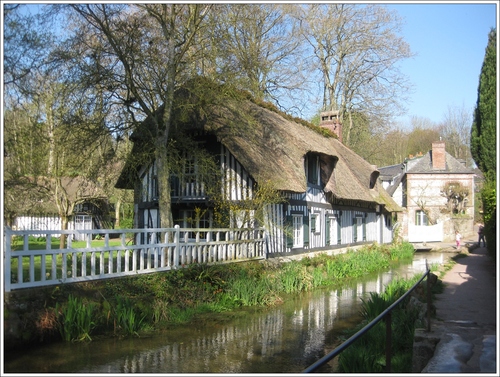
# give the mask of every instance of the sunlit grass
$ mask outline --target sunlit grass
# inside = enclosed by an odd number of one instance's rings
[[[35,238],[30,236],[28,250],[46,250],[46,238],[44,237]],[[24,242],[22,237],[16,237],[12,242],[12,251],[18,251],[23,250]],[[72,249],[76,249],[83,248],[87,247],[87,241],[72,241],[71,246]],[[60,239],[52,236],[50,243],[50,249],[59,249],[60,245]],[[91,247],[105,247],[105,239],[97,240],[99,239],[95,239],[91,241]],[[121,239],[110,239],[108,244],[110,247],[115,246],[121,245]]]
[[[383,319],[357,340],[354,344],[339,355],[338,373],[382,373],[385,369],[386,323]],[[392,364],[392,372],[403,373],[410,373],[415,325],[418,315],[418,310],[414,307],[408,306],[409,296],[391,312],[392,318],[391,326],[392,336],[392,354],[391,358]],[[409,279],[394,279],[386,287],[383,293],[370,292],[370,296],[367,300],[362,299],[362,306],[360,312],[363,317],[364,321],[355,328],[348,331],[348,336],[353,335],[369,322],[373,320],[408,291],[421,277],[417,275]]]

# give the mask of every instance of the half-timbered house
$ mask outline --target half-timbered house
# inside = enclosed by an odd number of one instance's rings
[[[300,253],[324,250],[366,243],[387,243],[392,241],[393,214],[401,209],[378,183],[379,170],[341,143],[338,137],[341,126],[336,120],[335,113],[323,113],[323,128],[316,127],[246,98],[237,99],[226,99],[223,104],[193,106],[193,115],[174,118],[171,134],[172,139],[188,136],[191,141],[190,147],[176,153],[180,168],[172,172],[170,183],[173,219],[180,227],[207,228],[220,227],[213,197],[215,191],[224,201],[232,203],[250,203],[257,198],[259,188],[268,185],[278,192],[284,200],[270,203],[263,207],[264,215],[252,223],[235,213],[229,226],[264,226],[268,234],[268,253],[276,255],[283,253]],[[135,189],[135,225],[140,228],[161,228],[158,204],[157,162],[152,154],[147,158],[135,156],[144,151],[154,136],[146,120],[133,136],[134,144],[131,156],[116,185],[119,189]],[[201,167],[200,154],[194,150],[201,150],[213,157],[218,173],[211,176],[212,184],[205,169]],[[244,206],[228,207],[230,212],[243,211]],[[184,109],[188,107],[184,97],[182,104]]]

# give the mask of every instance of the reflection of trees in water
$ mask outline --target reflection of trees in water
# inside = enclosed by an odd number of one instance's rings
[[[86,355],[95,362],[79,372],[97,373],[299,373],[339,345],[338,338],[342,331],[356,325],[359,319],[360,299],[369,296],[369,292],[382,293],[389,282],[395,277],[410,278],[414,273],[425,270],[425,259],[429,258],[429,264],[443,262],[443,254],[426,252],[415,256],[413,263],[395,270],[364,277],[341,289],[333,290],[322,290],[306,293],[275,308],[263,309],[256,312],[248,311],[246,316],[231,321],[227,323],[210,325],[193,323],[184,328],[167,332],[160,344],[159,337],[135,339],[113,343],[114,347],[106,350],[109,358],[120,357],[101,366],[92,356]],[[132,344],[133,351],[128,350],[127,356],[117,356],[124,354],[127,344]],[[152,349],[144,350],[147,346]]]
[[[358,315],[360,298],[365,296],[366,292],[373,291],[381,292],[391,278],[390,274],[381,275],[373,281],[359,283],[351,287],[306,296],[308,301],[287,312],[285,305],[263,313],[251,314],[246,318],[218,328],[205,329],[194,338],[169,344],[157,349],[144,351],[106,366],[95,368],[90,372],[119,371],[123,373],[202,373],[299,372],[304,368],[309,360],[314,360],[324,354],[326,338],[338,321],[348,320]],[[291,359],[296,363],[302,362],[294,371]]]
[[[369,292],[382,292],[387,284],[394,278],[409,278],[416,273],[424,271],[426,259],[429,265],[442,264],[446,261],[445,254],[437,252],[417,252],[411,263],[389,271],[360,278],[345,287],[334,290],[323,289],[292,296],[282,305],[272,308],[251,309],[245,310],[245,315],[220,323],[194,323],[178,327],[152,337],[98,340],[88,343],[54,344],[5,361],[5,370],[11,373],[171,373],[299,373],[303,370],[340,345],[339,336],[345,335],[344,331],[355,327],[361,319],[359,313],[361,297],[369,297]],[[322,372],[333,372],[336,361],[332,361]],[[226,314],[220,313],[221,318]]]

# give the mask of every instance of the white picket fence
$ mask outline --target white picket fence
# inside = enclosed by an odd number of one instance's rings
[[[177,227],[173,228],[125,229],[103,230],[54,230],[50,231],[30,230],[15,230],[5,227],[4,232],[4,291],[19,289],[111,278],[162,271],[180,268],[197,263],[220,263],[267,258],[266,233],[264,228],[252,229],[190,229]],[[29,238],[35,236],[40,239],[40,233],[44,234],[45,250],[29,250]],[[66,249],[52,249],[52,238],[61,234],[68,235]],[[83,239],[87,241],[85,247],[73,248],[73,239]],[[96,238],[104,239],[104,247],[92,247],[92,241]]]
[[[443,242],[444,236],[443,221],[433,225],[424,226],[420,226],[409,224],[408,227],[408,242],[414,243],[419,242]]]
[[[61,218],[58,216],[17,216],[12,229],[21,230],[39,230],[44,231],[56,229],[61,229]],[[93,225],[92,216],[80,214],[81,215],[73,215],[67,225],[67,230],[77,230],[92,229]],[[31,235],[37,237],[44,237],[43,231]],[[84,234],[82,235],[75,234],[73,237],[83,237],[79,239],[84,241]],[[55,237],[60,237],[60,232],[53,235]]]

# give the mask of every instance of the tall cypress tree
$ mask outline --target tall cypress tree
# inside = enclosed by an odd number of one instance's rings
[[[496,178],[496,29],[492,28],[489,34],[485,55],[480,75],[478,90],[478,98],[474,113],[474,119],[471,131],[471,153],[474,160],[481,171],[487,176],[494,179]]]
[[[474,119],[471,131],[471,154],[479,168],[484,174],[486,178],[485,184],[481,191],[481,197],[483,209],[484,229],[488,252],[496,260],[496,148],[496,29],[492,29],[489,34],[488,43],[483,64],[481,71],[478,90],[478,97],[474,115]]]

